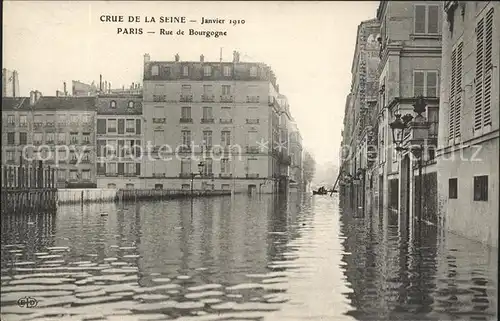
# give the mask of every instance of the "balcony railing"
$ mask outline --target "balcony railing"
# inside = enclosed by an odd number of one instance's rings
[[[48,140],[47,139],[46,144],[54,144],[54,140]]]
[[[246,102],[249,103],[258,103],[260,100],[260,96],[247,96],[246,98]]]
[[[28,123],[21,123],[20,122],[19,127],[28,127]]]
[[[230,124],[232,123],[232,119],[225,119],[221,118],[220,121],[221,124]]]
[[[219,176],[221,178],[232,178],[232,173],[220,173]]]
[[[76,159],[70,159],[69,162],[71,164],[75,164],[79,161]]]
[[[229,95],[221,95],[220,98],[220,102],[225,103],[232,103],[234,100],[233,96]]]
[[[192,118],[180,118],[180,123],[192,123]]]
[[[214,118],[202,118],[201,121],[201,123],[214,123]]]
[[[260,152],[260,148],[257,146],[246,146],[246,152],[250,154],[256,154]]]
[[[42,143],[42,141],[40,140],[34,140],[33,143],[35,145],[41,145]]]
[[[126,133],[135,133],[135,128],[126,128]]]
[[[85,138],[82,142],[83,145],[89,145],[90,144],[90,140],[85,140]]]
[[[214,95],[204,94],[203,94],[201,98],[202,100],[202,102],[213,102],[215,101],[215,97]]]
[[[191,173],[179,173],[179,177],[182,178],[189,178],[191,177]]]
[[[246,119],[246,123],[249,124],[259,124],[259,119]]]
[[[166,122],[166,118],[153,118],[152,120],[153,124],[165,124]]]
[[[43,125],[44,124],[40,122],[37,122],[33,123],[34,128],[37,129],[42,127]]]
[[[192,102],[193,100],[193,95],[191,94],[187,94],[185,95],[181,94],[179,101],[182,102]]]
[[[8,124],[7,122],[7,127],[15,127],[15,123],[11,122],[9,122]]]
[[[246,178],[258,178],[259,176],[259,174],[257,173],[247,173],[246,176]]]
[[[70,144],[78,144],[78,140],[76,139],[71,139],[70,142]]]
[[[134,177],[138,175],[134,172],[132,173],[124,173],[123,176],[126,177]]]
[[[153,95],[153,101],[156,102],[165,102],[166,100],[166,95]]]
[[[153,173],[153,177],[164,177],[167,175],[164,173]]]
[[[83,163],[87,163],[87,164],[91,162],[91,160],[89,159],[82,159],[81,163],[82,162]]]
[[[45,127],[51,128],[55,127],[55,123],[53,122],[47,122],[45,125]]]
[[[118,173],[114,172],[116,173],[108,172],[104,175],[110,177],[117,177],[118,175]]]

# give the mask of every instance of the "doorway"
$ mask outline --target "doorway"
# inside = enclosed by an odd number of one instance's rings
[[[253,195],[256,194],[256,189],[257,189],[256,185],[250,184],[252,185],[248,185],[248,193],[249,195]]]

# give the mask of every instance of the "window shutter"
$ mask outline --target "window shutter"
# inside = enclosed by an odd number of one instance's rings
[[[123,175],[124,173],[124,163],[118,163],[118,175]]]
[[[430,71],[426,73],[426,93],[425,97],[437,97],[437,89],[438,91],[437,84],[437,80],[438,76],[437,72],[432,72]]]
[[[456,77],[456,61],[457,49],[452,50],[451,65],[451,83],[449,87],[450,87],[450,98],[449,103],[450,101],[449,110],[449,140],[453,140],[454,139],[455,131],[455,116],[456,112],[455,99],[456,93],[455,89]]]
[[[125,123],[124,119],[118,119],[118,134],[124,134],[124,131]]]
[[[454,138],[461,138],[461,120],[462,98],[462,85],[463,63],[463,41],[458,45],[457,49],[456,58],[456,73],[455,78],[456,76],[455,85],[455,108],[454,123],[455,121],[454,128]]]
[[[98,119],[97,122],[97,134],[106,134],[106,119]]]
[[[435,5],[429,5],[428,8],[428,23],[427,28],[428,26],[427,32],[430,34],[435,34],[439,33],[439,7]]]
[[[482,117],[483,95],[483,78],[484,62],[483,58],[484,50],[484,44],[483,40],[484,30],[484,19],[482,19],[477,23],[476,30],[476,60],[475,83],[475,104],[474,115],[474,131],[480,130],[482,126]]]
[[[424,33],[426,32],[425,28],[426,12],[426,6],[424,5],[416,5],[415,8],[415,33]]]
[[[124,140],[118,140],[118,151],[117,155],[120,157],[124,157]]]
[[[492,124],[491,114],[492,94],[492,76],[493,72],[492,65],[493,61],[492,60],[493,34],[493,7],[488,12],[486,16],[485,34],[484,39],[485,44],[484,61],[484,86],[483,113],[483,126],[487,126]]]
[[[141,165],[140,163],[136,163],[136,175],[139,175],[140,177],[141,173]]]
[[[136,134],[141,134],[141,121],[140,119],[136,119]]]
[[[420,95],[424,95],[424,72],[422,71],[417,71],[419,72],[414,72],[414,96],[417,97]]]

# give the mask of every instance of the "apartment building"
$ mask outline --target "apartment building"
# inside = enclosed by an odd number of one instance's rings
[[[272,70],[264,64],[243,62],[239,61],[239,54],[235,51],[232,62],[206,62],[202,54],[199,61],[181,61],[177,54],[174,61],[153,61],[147,53],[144,57],[143,106],[144,124],[144,144],[151,146],[149,156],[144,162],[143,178],[145,188],[168,188],[189,189],[194,173],[193,184],[195,189],[227,189],[235,192],[260,191],[264,193],[270,193],[277,190],[281,176],[277,174],[277,162],[286,168],[278,154],[273,153],[273,130],[279,123],[278,113],[282,111],[277,98],[279,94],[275,76]]]
[[[499,129],[499,101],[500,31],[500,3],[493,1],[480,1],[470,2],[446,1],[444,7],[446,20],[443,24],[442,31],[443,42],[441,75],[438,149],[436,154],[438,171],[439,212],[448,228],[469,238],[498,247],[498,215]]]
[[[108,94],[100,94],[97,98],[96,146],[97,156],[96,162],[97,184],[98,188],[142,188],[142,182],[140,179],[142,167],[141,151],[143,132],[142,103],[142,95]]]
[[[18,164],[41,160],[46,164],[57,168],[57,186],[62,188],[67,187],[95,187],[96,178],[95,173],[95,134],[94,130],[95,114],[95,99],[91,97],[43,97],[39,91],[30,92],[30,97],[14,98],[2,98],[2,148],[4,164]]]
[[[290,123],[289,130],[289,144],[290,167],[290,191],[294,192],[298,192],[302,190],[303,173],[302,168],[303,156],[302,137],[295,121],[292,119]]]
[[[442,11],[443,7],[441,2],[427,2],[381,1],[376,15],[381,25],[380,32],[379,98],[378,103],[378,137],[379,155],[378,159],[379,175],[379,194],[383,195],[382,205],[408,215],[405,219],[414,217],[417,196],[425,200],[421,219],[437,224],[437,178],[434,146],[437,139],[437,133],[439,98],[438,99],[441,59],[441,27],[443,23]],[[394,114],[406,115],[404,114],[416,115],[413,111],[418,96],[424,96],[426,110],[423,115],[430,124],[428,139],[422,158],[423,174],[422,178],[425,183],[424,195],[416,195],[415,185],[421,184],[417,168],[420,161],[413,157],[409,148],[410,131],[405,131],[403,145],[406,149],[399,153],[395,148],[389,124],[395,119]]]

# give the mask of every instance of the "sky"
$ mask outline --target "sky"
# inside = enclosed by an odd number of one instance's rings
[[[304,147],[313,154],[318,164],[329,162],[338,163],[345,99],[350,90],[352,61],[355,48],[357,28],[361,21],[374,18],[379,1],[315,2],[227,2],[205,1],[201,2],[117,1],[3,1],[3,67],[18,70],[21,95],[28,96],[31,90],[40,90],[44,96],[54,96],[57,90],[63,90],[63,81],[71,91],[71,80],[98,83],[100,73],[115,89],[142,81],[143,55],[148,52],[153,60],[173,60],[177,52],[182,60],[198,60],[202,53],[207,61],[219,61],[221,49],[223,61],[231,61],[233,49],[241,52],[240,61],[262,62],[271,66],[277,76],[280,92],[288,97],[290,108],[302,134]],[[180,29],[227,31],[227,37],[209,38],[201,36],[172,36],[159,34],[159,28],[176,31]],[[182,24],[159,23],[160,17],[182,17],[199,22]],[[143,28],[143,35],[117,34],[117,28]],[[101,15],[123,16],[124,23],[100,22]],[[225,19],[226,24],[199,25],[202,17],[209,19]],[[140,16],[141,23],[127,23],[128,16]],[[244,24],[227,25],[229,19],[244,20]],[[145,16],[155,18],[157,23],[145,23]],[[149,29],[157,33],[148,34]]]

